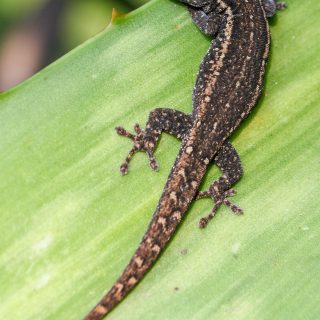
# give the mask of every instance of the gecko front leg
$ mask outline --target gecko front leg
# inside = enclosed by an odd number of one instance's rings
[[[134,145],[128,154],[124,162],[120,167],[120,171],[122,175],[126,174],[128,171],[128,165],[134,154],[139,151],[145,151],[149,158],[149,165],[154,170],[158,170],[159,166],[154,156],[154,152],[158,139],[163,131],[173,135],[180,139],[183,139],[191,127],[192,125],[191,115],[189,115],[177,110],[165,108],[157,108],[150,113],[145,129],[140,128],[139,124],[134,125],[135,135],[131,134],[122,127],[116,127],[116,132],[120,135],[124,136],[132,140]]]
[[[241,214],[242,210],[237,206],[232,203],[226,198],[235,194],[235,190],[231,188],[241,177],[243,173],[241,162],[239,156],[234,148],[229,141],[225,141],[214,160],[220,170],[222,171],[223,175],[212,183],[208,190],[204,192],[199,192],[196,199],[200,199],[206,197],[211,197],[215,203],[213,208],[209,215],[205,217],[200,219],[199,224],[200,228],[206,227],[208,223],[214,216],[217,211],[222,204],[226,205],[236,214]]]
[[[192,7],[189,6],[188,9],[195,25],[199,28],[202,33],[210,37],[214,37],[217,33],[222,22],[223,16],[214,12],[206,13],[203,9],[199,9]]]

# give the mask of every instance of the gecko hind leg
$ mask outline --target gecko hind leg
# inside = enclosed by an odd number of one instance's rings
[[[196,199],[200,199],[206,197],[212,198],[215,204],[209,215],[200,219],[199,224],[200,228],[206,227],[209,221],[213,218],[215,214],[222,204],[227,205],[236,215],[242,214],[242,209],[230,202],[227,198],[236,194],[235,190],[231,188],[233,184],[237,182],[241,177],[243,173],[241,162],[239,156],[234,148],[230,142],[226,141],[221,148],[218,153],[214,160],[220,170],[222,171],[223,175],[212,183],[208,190],[209,191],[199,192]]]
[[[141,129],[138,123],[134,127],[135,134],[130,133],[122,127],[115,127],[116,131],[119,135],[127,137],[133,141],[133,146],[122,165],[120,167],[120,171],[122,175],[127,174],[129,163],[136,152],[140,151],[144,151],[148,154],[150,168],[158,171],[159,166],[154,156],[154,152],[158,139],[163,131],[176,136],[178,138],[183,139],[191,127],[192,123],[191,119],[191,115],[186,114],[177,110],[165,108],[157,108],[150,113],[145,129]]]

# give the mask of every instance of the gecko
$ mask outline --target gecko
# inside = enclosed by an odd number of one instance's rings
[[[85,320],[98,320],[103,318],[121,302],[125,297],[139,282],[151,267],[175,232],[193,200],[208,197],[212,198],[214,205],[209,215],[200,219],[199,226],[204,228],[222,205],[226,205],[236,214],[242,214],[241,208],[231,202],[228,198],[236,193],[232,186],[244,175],[239,155],[228,139],[233,132],[256,104],[262,92],[264,77],[270,46],[270,36],[267,18],[273,16],[277,9],[284,9],[286,4],[273,0],[179,0],[186,5],[196,26],[206,35],[213,38],[210,46],[200,66],[192,97],[193,110],[191,114],[168,108],[157,108],[151,111],[144,130],[137,123],[134,127],[135,135],[120,127],[116,127],[116,133],[132,140],[133,146],[120,169],[122,175],[128,174],[129,162],[137,151],[146,152],[151,169],[158,170],[159,166],[154,156],[154,152],[159,138],[162,132],[172,134],[182,141],[181,147],[174,163],[159,201],[147,230],[132,258],[118,279],[107,293],[85,318]],[[207,191],[199,191],[200,184],[211,162],[215,163],[223,174],[212,183]]]

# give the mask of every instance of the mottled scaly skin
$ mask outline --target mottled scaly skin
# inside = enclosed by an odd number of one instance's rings
[[[87,320],[100,320],[117,305],[139,281],[151,267],[175,231],[193,199],[197,196],[199,185],[207,169],[208,165],[213,159],[225,174],[213,184],[212,192],[216,192],[215,200],[230,188],[232,183],[238,180],[242,174],[241,164],[235,151],[226,140],[256,104],[262,90],[265,67],[269,51],[269,33],[265,10],[260,0],[210,0],[185,0],[196,24],[205,31],[217,34],[201,64],[193,95],[193,111],[190,116],[176,111],[169,118],[167,109],[156,109],[151,115],[142,139],[138,141],[141,128],[136,130],[138,134],[135,138],[122,128],[118,128],[118,133],[135,140],[137,150],[142,149],[149,153],[151,167],[156,168],[153,151],[161,131],[168,131],[183,139],[182,146],[171,171],[162,195],[149,226],[137,250],[122,274],[110,290],[85,318]],[[213,23],[203,27],[202,15],[210,15],[219,22],[217,31]],[[126,173],[129,161],[135,151],[132,151],[122,169],[122,173]],[[161,117],[166,117],[167,121],[160,129]],[[183,123],[183,130],[179,130],[176,123]],[[270,5],[270,0],[266,0],[266,6]],[[228,203],[222,198],[221,202]]]

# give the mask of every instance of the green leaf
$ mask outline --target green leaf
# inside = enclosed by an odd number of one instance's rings
[[[179,149],[179,140],[164,134],[156,153],[161,168],[158,173],[150,171],[145,154],[137,154],[131,163],[129,176],[120,177],[119,167],[131,145],[129,141],[116,135],[113,127],[120,125],[130,128],[137,122],[144,124],[150,110],[157,106],[173,107],[186,112],[191,112],[191,95],[199,64],[209,45],[209,39],[203,36],[192,23],[184,6],[174,1],[155,0],[127,16],[118,19],[104,31],[16,88],[0,95],[0,191],[0,318],[8,320],[27,319],[81,319],[97,302],[120,274],[137,246],[151,218],[173,162]],[[198,229],[198,220],[210,211],[212,204],[210,200],[197,201],[190,209],[184,221],[162,256],[138,287],[110,315],[109,319],[314,319],[320,314],[318,299],[320,292],[319,262],[320,196],[319,156],[320,116],[319,109],[320,51],[319,1],[287,0],[288,8],[271,21],[272,51],[263,98],[250,116],[231,139],[243,161],[245,175],[236,186],[238,193],[234,201],[246,211],[243,217],[233,216],[227,208],[222,208],[205,230]],[[217,173],[212,167],[207,175],[203,187],[207,187]]]

